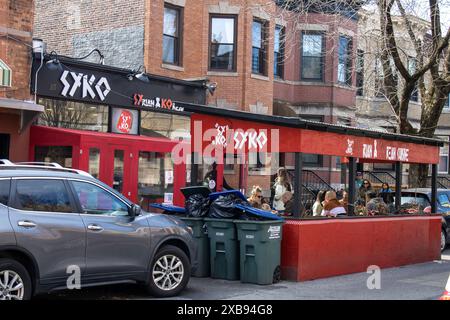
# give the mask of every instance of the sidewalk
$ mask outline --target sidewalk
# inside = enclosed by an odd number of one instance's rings
[[[361,299],[365,300],[402,299],[422,300],[435,299],[442,295],[448,278],[450,274],[450,249],[443,254],[443,260],[397,268],[393,268],[381,270],[381,289],[369,290],[366,285],[367,280],[371,274],[362,273],[317,280],[297,283],[284,281],[274,285],[266,286],[243,284],[238,281],[229,281],[206,278],[192,278],[187,288],[180,296],[174,299],[185,300],[197,299],[212,300],[228,299],[241,300],[251,299],[260,300],[293,299],[297,300],[324,299]],[[68,291],[40,296],[41,299],[150,299],[142,288],[132,285],[118,285],[99,288],[92,288],[74,292]]]

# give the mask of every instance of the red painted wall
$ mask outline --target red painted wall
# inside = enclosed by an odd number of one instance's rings
[[[165,139],[140,136],[123,135],[110,133],[99,133],[95,132],[37,126],[32,126],[29,153],[30,162],[35,160],[34,152],[35,146],[72,146],[73,168],[88,171],[89,161],[89,148],[98,148],[100,151],[100,174],[99,179],[112,187],[113,182],[114,162],[114,149],[124,150],[124,173],[123,194],[133,202],[137,202],[138,195],[139,151],[170,153],[174,147],[178,142]],[[174,204],[184,206],[184,197],[179,189],[186,185],[186,164],[178,164],[174,166]]]
[[[9,134],[10,136],[9,160],[16,162],[27,161],[28,159],[29,132],[29,127],[23,132],[19,134],[20,122],[20,115],[11,113],[0,113],[0,133]]]
[[[290,280],[302,281],[367,271],[367,266],[374,265],[385,268],[425,262],[440,259],[440,240],[441,216],[413,216],[411,217],[395,217],[315,220],[308,221],[290,220],[284,224],[281,257],[282,278]]]

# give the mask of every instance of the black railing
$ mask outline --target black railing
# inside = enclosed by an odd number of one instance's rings
[[[437,179],[437,187],[439,188],[446,189],[450,189],[450,180],[448,177],[442,176],[438,176]],[[427,178],[427,187],[431,187],[431,176],[430,176],[428,177]]]
[[[313,171],[309,170],[302,170],[302,186],[301,199],[303,207],[302,216],[312,215],[312,206],[316,200],[317,194],[320,190],[328,191],[327,190],[335,190],[323,179]],[[287,170],[290,176],[290,179],[294,184],[296,179],[295,180],[294,170]]]
[[[381,171],[364,171],[363,174],[363,178],[368,180],[372,183],[386,183],[390,185],[391,186],[395,186],[396,182],[396,179],[394,175],[389,172]]]
[[[363,174],[363,179],[371,182],[371,184],[376,183],[383,183],[383,181],[371,172],[367,171],[364,171]]]

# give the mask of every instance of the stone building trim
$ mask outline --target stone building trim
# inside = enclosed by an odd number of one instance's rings
[[[161,68],[175,71],[183,72],[186,70],[182,67],[169,64],[163,64],[162,63]]]
[[[217,5],[210,5],[208,9],[209,9],[209,13],[216,14],[231,14],[238,15],[240,11],[241,7],[240,6],[236,6],[230,5],[228,1],[219,1]]]
[[[327,25],[319,24],[299,24],[297,28],[298,30],[307,31],[325,31],[325,32],[329,30],[329,28]]]
[[[238,73],[236,72],[222,72],[212,71],[208,71],[207,74],[209,76],[214,76],[231,77],[238,77]]]
[[[346,29],[339,27],[338,30],[339,34],[345,35],[350,37],[354,38],[356,37],[355,33],[351,30]]]
[[[252,13],[253,17],[259,19],[263,20],[270,21],[271,17],[270,16],[265,10],[260,7],[254,7],[256,8],[252,8]]]
[[[187,0],[165,0],[164,2],[167,4],[169,4],[180,7],[185,7],[186,1]]]
[[[0,26],[0,34],[5,34],[20,37],[26,38],[30,38],[32,37],[32,33],[30,32],[19,30],[11,28],[4,27]]]
[[[252,73],[250,77],[253,79],[261,80],[266,81],[270,81],[270,78],[267,76],[260,75],[258,74],[254,74]]]
[[[276,25],[281,25],[279,26],[287,27],[287,21],[283,20],[285,19],[280,18],[276,18],[275,21]]]

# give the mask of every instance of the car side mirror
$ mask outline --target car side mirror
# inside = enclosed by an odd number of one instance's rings
[[[129,209],[128,211],[131,218],[134,218],[140,215],[142,210],[140,206],[135,204],[133,204]]]

